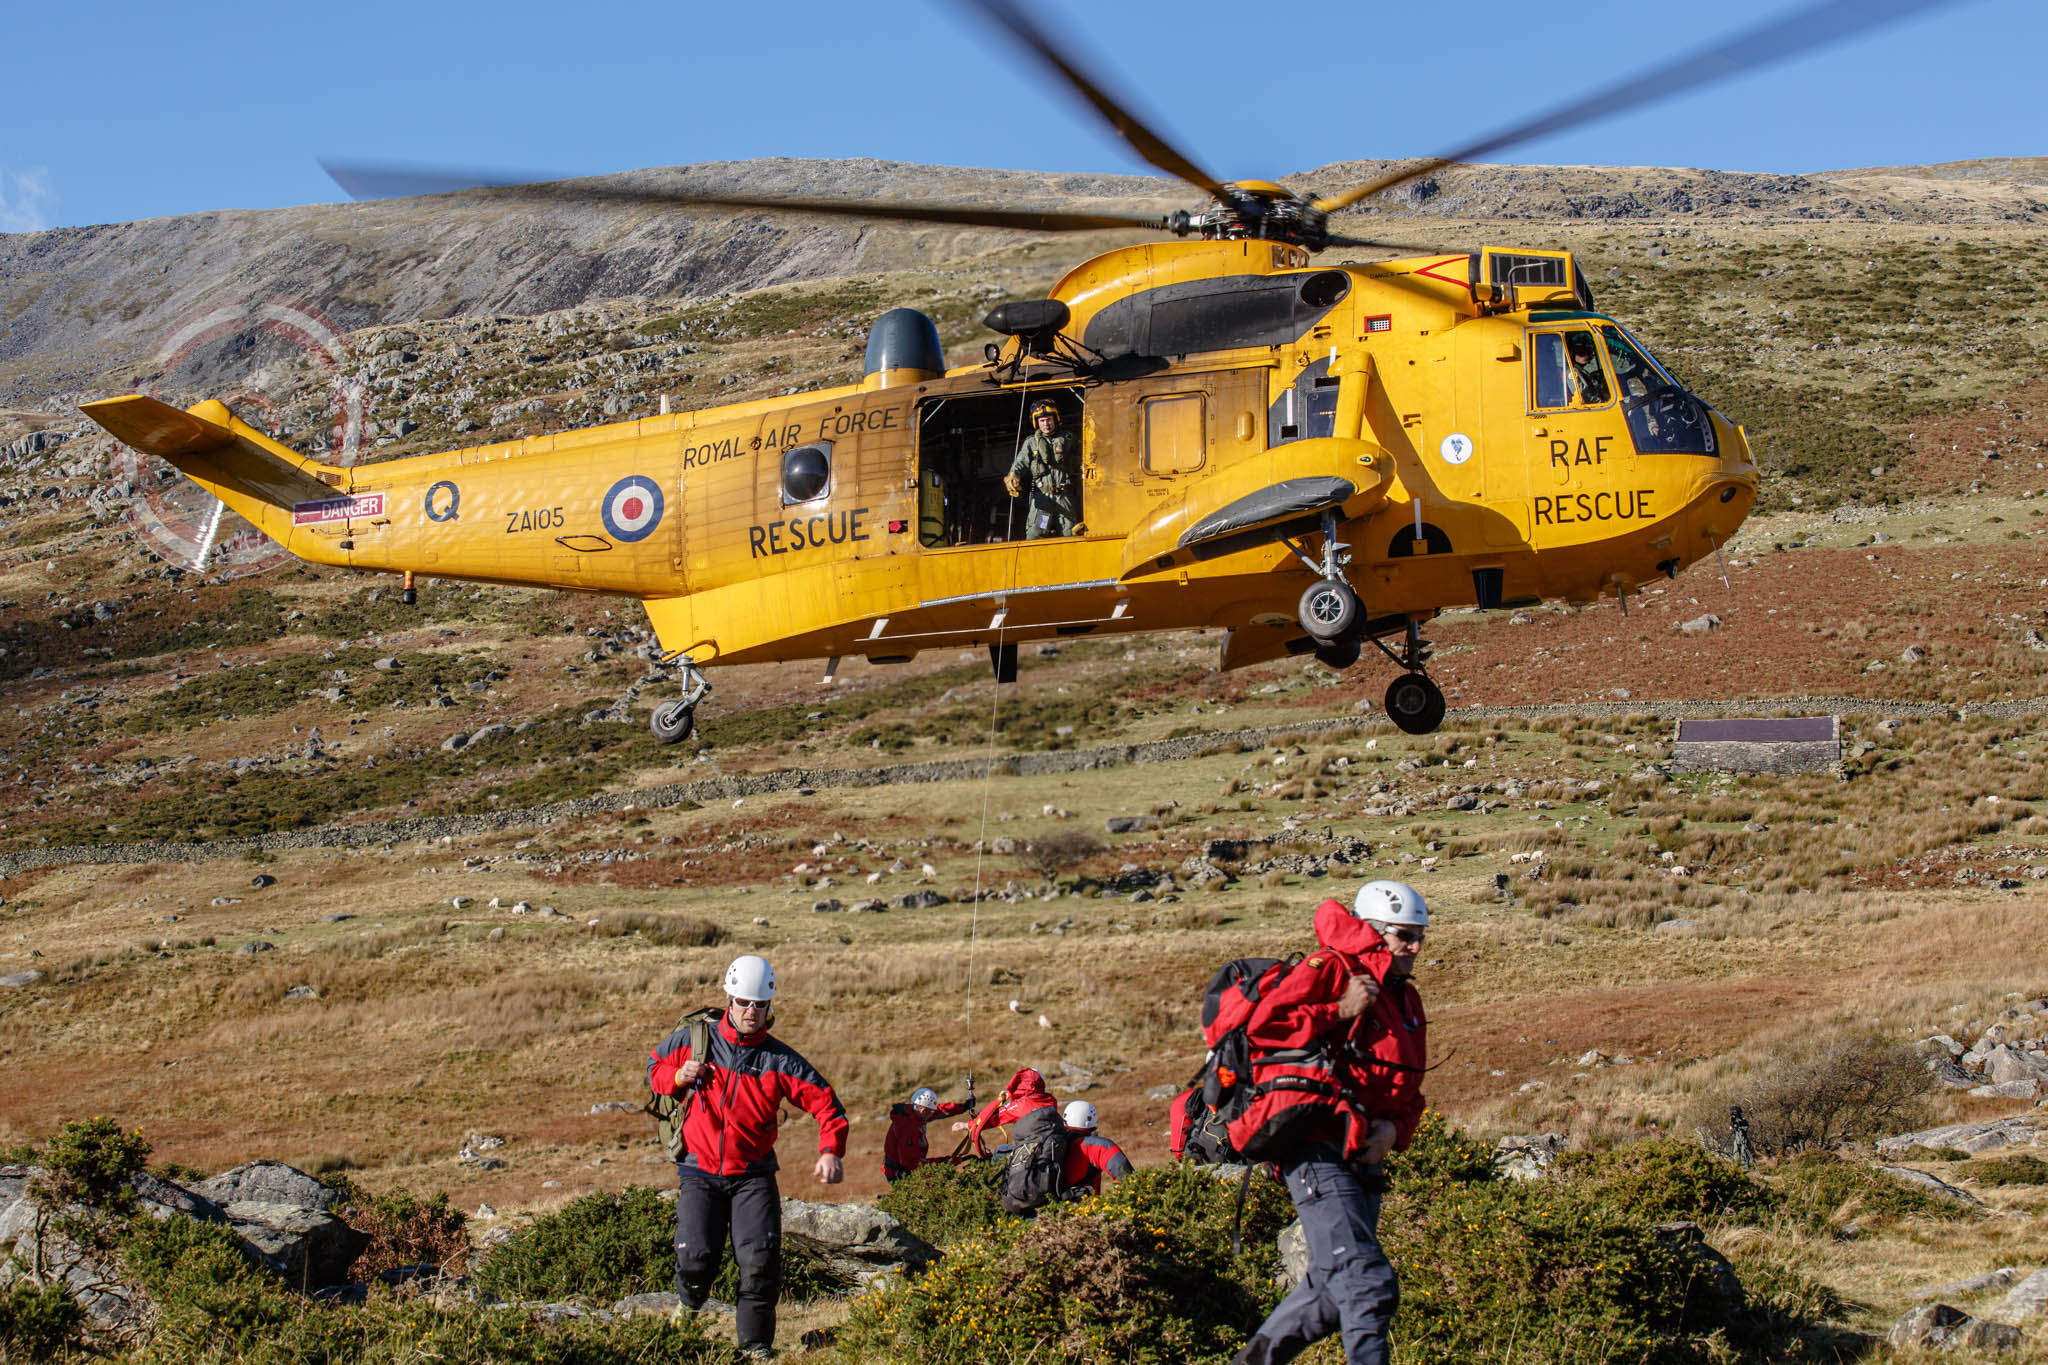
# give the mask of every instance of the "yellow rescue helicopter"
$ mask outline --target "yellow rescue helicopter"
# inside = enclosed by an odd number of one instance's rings
[[[1345,668],[1372,644],[1401,669],[1385,695],[1388,715],[1411,734],[1436,728],[1446,701],[1426,672],[1421,627],[1446,606],[1596,600],[1715,554],[1753,507],[1759,479],[1743,430],[1692,393],[1618,321],[1602,315],[1569,251],[1494,247],[1337,266],[1313,260],[1324,247],[1386,247],[1331,231],[1331,214],[1446,165],[1839,38],[1941,0],[1829,1],[1488,138],[1321,200],[1263,181],[1220,182],[1157,135],[1009,0],[971,2],[1069,85],[1148,161],[1210,194],[1205,209],[1160,217],[515,186],[511,195],[644,200],[1056,231],[1141,227],[1174,235],[1099,254],[1068,272],[1045,298],[997,306],[983,364],[948,369],[933,321],[901,308],[875,322],[859,384],[343,469],[293,453],[212,400],[183,411],[141,394],[84,404],[84,411],[126,444],[167,460],[295,556],[316,563],[404,574],[409,601],[413,574],[638,597],[684,688],[651,721],[663,740],[687,738],[714,665],[817,658],[904,662],[926,648],[987,646],[998,680],[1014,679],[1019,642],[1125,632],[1222,628],[1222,669],[1299,653]],[[331,169],[346,186],[379,173]]]

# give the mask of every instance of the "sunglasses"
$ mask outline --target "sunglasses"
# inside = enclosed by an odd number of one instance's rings
[[[735,998],[731,1002],[735,1009],[744,1010],[765,1010],[771,1007],[773,1001],[765,1000],[750,1000]]]
[[[1398,927],[1389,927],[1381,931],[1384,937],[1403,943],[1419,945],[1425,941],[1426,931],[1419,929],[1410,929]]]

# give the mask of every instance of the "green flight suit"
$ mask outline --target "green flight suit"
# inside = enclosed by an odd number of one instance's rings
[[[1081,522],[1078,438],[1062,430],[1050,436],[1032,434],[1019,449],[1009,472],[1025,482],[1026,539],[1071,535]]]

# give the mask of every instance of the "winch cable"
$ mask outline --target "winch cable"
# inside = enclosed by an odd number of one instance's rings
[[[1007,625],[1007,600],[999,608],[995,636],[995,652],[992,657],[990,718],[986,745],[980,827],[976,848],[975,883],[970,915],[970,939],[966,985],[965,1039],[970,1069],[966,1080],[972,1104],[974,1040],[972,1019],[978,934],[978,914],[982,897],[984,866],[987,849],[987,832],[1001,694],[1000,668]],[[1022,447],[1031,391],[1020,388],[1017,425],[1012,450]],[[1017,498],[1008,498],[1004,544],[1014,543]],[[1011,552],[1009,589],[1015,589],[1018,569],[1017,555]]]

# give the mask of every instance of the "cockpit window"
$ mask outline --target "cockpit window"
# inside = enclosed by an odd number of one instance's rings
[[[1578,330],[1562,332],[1541,332],[1533,335],[1532,364],[1535,409],[1548,410],[1600,406],[1612,401],[1612,388],[1592,330]]]
[[[1616,327],[1606,326],[1601,329],[1606,342],[1623,398],[1643,398],[1678,386],[1667,377],[1638,349],[1630,338]]]
[[[1611,324],[1600,327],[1613,363],[1623,409],[1629,424],[1632,440],[1639,453],[1715,454],[1717,445],[1708,411],[1624,332]]]

